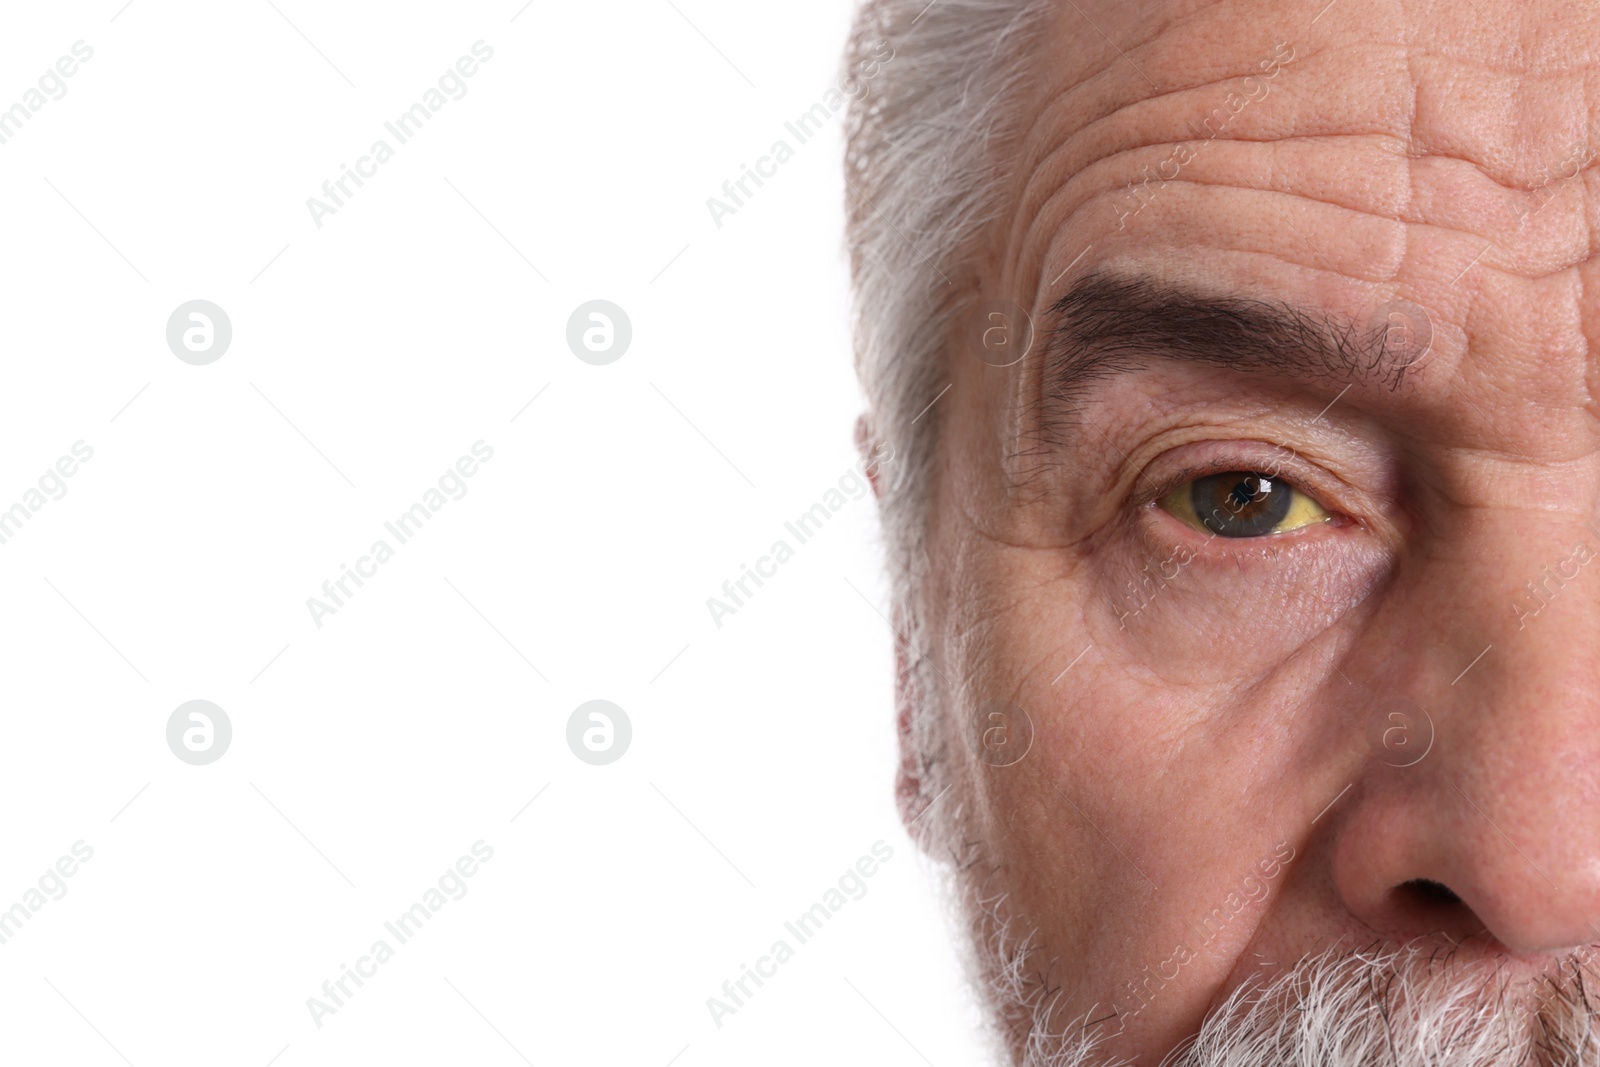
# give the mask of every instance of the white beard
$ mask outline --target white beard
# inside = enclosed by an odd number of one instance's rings
[[[1589,990],[1597,975],[1572,957],[1548,977],[1511,983],[1485,964],[1461,965],[1424,949],[1402,949],[1377,953],[1330,952],[1307,959],[1270,981],[1245,984],[1207,1017],[1199,1033],[1161,1061],[1168,1067],[1569,1067],[1600,1064],[1600,1032]],[[1128,1062],[1103,1054],[1095,1027],[1072,1027],[1067,1034],[1046,1035],[1037,1024],[1023,1051],[1022,1067],[1101,1067]]]

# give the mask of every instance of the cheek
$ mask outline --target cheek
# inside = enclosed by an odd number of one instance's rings
[[[939,665],[958,690],[945,704],[945,758],[964,784],[965,841],[980,842],[989,867],[1009,872],[1004,887],[1017,911],[1042,927],[1055,950],[1078,957],[1107,955],[1096,935],[1140,945],[1143,955],[1169,949],[1173,930],[1154,937],[1151,922],[1169,910],[1202,912],[1241,878],[1239,855],[1255,856],[1265,818],[1241,819],[1237,813],[1277,811],[1274,795],[1304,735],[1271,727],[1297,716],[1306,725],[1325,719],[1302,675],[1312,657],[1301,657],[1267,680],[1261,668],[1290,660],[1299,640],[1250,620],[1273,607],[1326,628],[1339,622],[1333,613],[1312,614],[1304,581],[1318,579],[1318,596],[1350,593],[1350,576],[1305,560],[1280,573],[1276,594],[1259,587],[1248,599],[1226,575],[1239,573],[1233,562],[1202,573],[1198,557],[1122,631],[1105,605],[1107,574],[1128,575],[1128,558],[1111,567],[1103,544],[1070,566],[1049,550],[1006,550],[965,572],[984,581],[967,585],[959,622],[944,637],[961,654]],[[1025,757],[999,766],[982,758],[980,736],[985,702],[1003,700],[1025,713],[1030,744]],[[1192,909],[1182,907],[1184,893],[1199,893]],[[1167,888],[1157,899],[1146,877]]]

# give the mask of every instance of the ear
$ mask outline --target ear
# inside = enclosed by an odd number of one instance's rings
[[[915,728],[916,717],[927,713],[916,673],[912,669],[912,652],[898,608],[894,612],[896,689],[895,693],[896,721],[899,758],[895,783],[896,805],[902,822],[913,841],[926,852],[931,853],[934,843],[933,820],[921,818],[936,798],[928,794],[927,756],[922,747],[923,732]]]
[[[880,468],[881,464],[886,457],[875,432],[868,414],[864,413],[859,416],[855,425],[854,442],[863,463],[863,469],[872,487],[875,497],[881,499]]]
[[[892,611],[892,628],[894,633],[896,722],[899,756],[895,787],[897,809],[908,832],[919,846],[927,850],[932,840],[928,825],[918,820],[932,799],[925,794],[924,759],[914,726],[915,718],[920,712],[921,695],[912,668],[912,650],[906,635],[905,620],[900,609],[896,606]],[[893,448],[879,439],[868,413],[862,413],[855,424],[854,440],[865,473],[877,498],[882,499],[881,465],[893,457]]]

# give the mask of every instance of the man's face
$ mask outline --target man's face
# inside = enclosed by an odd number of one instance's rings
[[[1315,954],[1419,944],[1444,950],[1461,980],[1518,982],[1551,972],[1600,935],[1600,441],[1595,164],[1600,158],[1600,6],[1577,2],[1471,3],[1078,0],[1061,4],[1024,107],[1010,212],[996,228],[976,314],[1013,302],[1031,313],[1038,339],[1024,360],[1007,367],[954,337],[921,603],[930,734],[908,728],[902,789],[913,817],[951,785],[927,818],[955,859],[981,937],[1003,936],[1020,969],[1012,986],[1062,1027],[1088,1018],[1113,1052],[1156,1063],[1231,992]],[[1017,1042],[1027,1025],[1019,1003],[1000,1005]]]

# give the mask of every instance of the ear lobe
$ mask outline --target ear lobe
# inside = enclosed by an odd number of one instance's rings
[[[863,464],[863,469],[872,487],[875,497],[881,499],[881,490],[879,469],[883,458],[868,414],[864,413],[859,416],[855,425],[854,442]]]
[[[923,756],[914,725],[914,717],[925,712],[919,706],[919,696],[912,671],[908,640],[904,637],[896,609],[895,641],[896,717],[899,757],[895,783],[896,805],[902,822],[913,841],[926,852],[931,852],[933,841],[931,821],[921,818],[935,798],[928,796],[923,775],[925,767]]]

